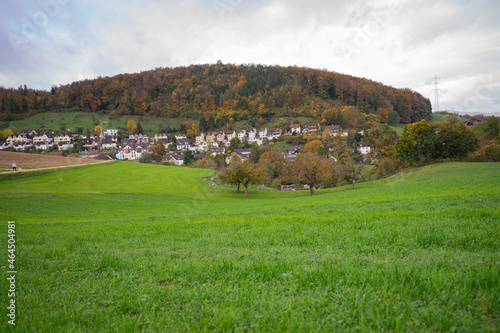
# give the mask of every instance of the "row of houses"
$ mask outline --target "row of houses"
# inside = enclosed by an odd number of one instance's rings
[[[55,134],[48,132],[44,132],[39,134],[34,130],[24,130],[18,135],[10,135],[0,146],[0,150],[9,150],[13,148],[18,151],[25,151],[30,149],[43,150],[50,150],[56,147],[60,151],[64,151],[73,149],[75,145],[81,140],[82,146],[86,151],[98,148],[106,150],[115,149],[118,143],[118,134],[117,130],[108,130],[101,133],[98,137],[75,134],[67,133]]]

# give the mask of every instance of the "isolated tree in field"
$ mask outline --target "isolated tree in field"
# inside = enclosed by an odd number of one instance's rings
[[[100,126],[98,125],[94,128],[94,132],[97,134],[100,134],[102,130]]]
[[[238,194],[240,192],[241,178],[242,167],[240,159],[233,158],[230,163],[228,167],[224,168],[219,172],[218,177],[220,182],[226,184],[232,184],[236,185]]]
[[[282,182],[290,182],[298,184],[305,184],[309,186],[311,195],[314,195],[314,185],[319,184],[329,177],[333,169],[333,161],[316,155],[311,153],[303,153],[298,155],[296,160],[292,163],[286,164],[283,169],[282,178]]]
[[[246,161],[241,164],[241,169],[239,175],[241,178],[241,183],[245,189],[245,197],[248,197],[248,186],[258,184],[262,181],[262,173],[258,165],[252,163],[248,161]]]

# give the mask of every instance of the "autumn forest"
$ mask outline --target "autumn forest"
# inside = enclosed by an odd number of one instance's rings
[[[398,89],[369,80],[327,71],[307,68],[254,65],[236,65],[219,63],[211,65],[193,65],[188,67],[160,68],[133,74],[122,74],[111,77],[101,77],[91,80],[84,80],[53,88],[49,91],[28,89],[25,85],[16,89],[0,87],[0,117],[7,121],[16,116],[34,114],[51,110],[60,110],[77,108],[108,113],[115,115],[151,115],[172,118],[198,119],[202,115],[213,115],[218,123],[264,117],[303,116],[313,117],[324,123],[335,123],[339,111],[351,108],[366,116],[371,115],[382,123],[394,122],[409,123],[431,118],[431,105],[429,100],[409,89]]]

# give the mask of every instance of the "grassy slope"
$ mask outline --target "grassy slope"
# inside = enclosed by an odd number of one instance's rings
[[[111,119],[108,113],[100,115],[96,113],[73,111],[65,111],[63,112],[51,112],[38,114],[21,119],[13,120],[4,125],[4,128],[13,127],[19,130],[30,129],[59,130],[61,126],[68,129],[73,129],[77,127],[88,128],[93,130],[96,125],[100,125],[100,121],[107,122],[103,124],[104,129],[112,128],[116,129],[119,127],[126,128],[128,119],[133,119],[136,123],[140,122],[145,132],[149,134],[158,133],[159,126],[162,121],[168,121],[171,128],[179,128],[180,123],[185,120],[179,119],[158,118],[149,116],[142,117],[134,116],[120,116],[117,118]],[[75,116],[78,119],[74,120]]]
[[[500,329],[499,240],[500,164],[451,164],[431,166],[372,183],[362,183],[355,192],[347,187],[319,191],[320,195],[311,198],[304,192],[253,191],[247,201],[230,189],[209,186],[199,178],[210,176],[211,171],[116,162],[109,164],[56,172],[29,179],[0,181],[1,221],[18,220],[19,314],[17,329],[44,331],[67,330],[120,331],[129,330],[199,331],[208,330],[304,331],[385,330],[487,331]],[[6,288],[6,278],[1,278],[1,289]],[[2,244],[6,244],[5,232],[1,234]],[[6,261],[6,251],[2,251],[2,262]],[[6,303],[6,294],[2,293],[2,304]]]

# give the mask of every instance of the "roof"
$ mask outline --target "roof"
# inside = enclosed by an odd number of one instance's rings
[[[290,128],[300,128],[301,125],[299,124],[292,124],[291,123]]]
[[[234,152],[245,155],[246,156],[250,154],[251,153],[251,149],[235,149],[235,151]]]
[[[296,146],[289,146],[287,149],[287,151],[299,151],[303,149],[305,147],[303,146],[300,145]]]
[[[341,128],[340,127],[339,125],[328,125],[330,126],[325,126],[325,130],[337,131]]]

